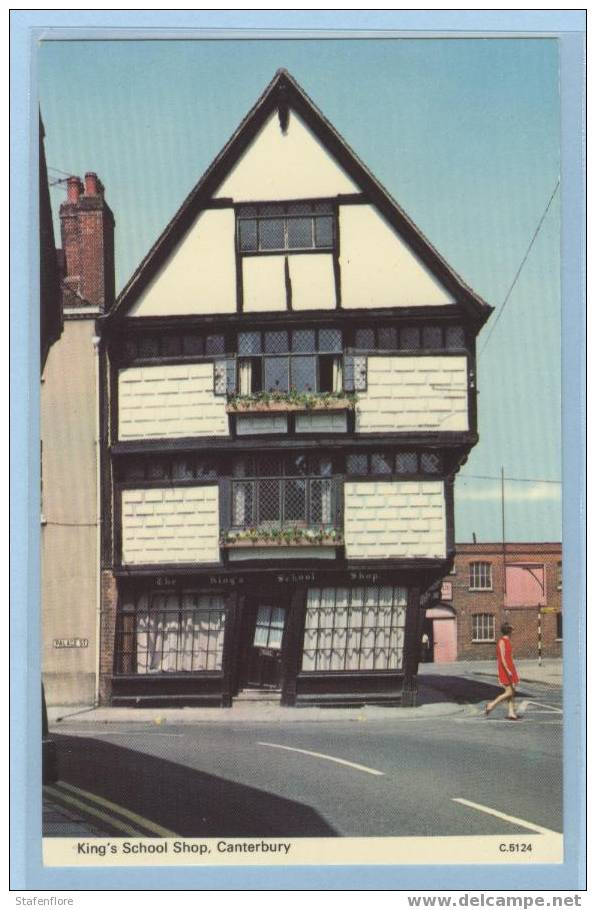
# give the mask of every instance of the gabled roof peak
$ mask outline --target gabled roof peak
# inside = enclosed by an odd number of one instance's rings
[[[280,67],[244,119],[193,189],[125,286],[108,318],[125,315],[188,228],[244,153],[258,132],[276,110],[283,133],[287,130],[290,110],[296,113],[305,123],[318,140],[335,159],[428,268],[480,324],[484,323],[492,311],[491,307],[463,282],[346,142],[309,97],[299,83],[286,68]]]

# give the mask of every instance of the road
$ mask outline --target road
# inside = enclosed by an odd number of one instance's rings
[[[165,727],[139,723],[101,725],[71,721],[57,736],[62,792],[81,805],[95,806],[107,833],[204,837],[357,836],[419,836],[521,833],[539,828],[562,832],[562,720],[560,690],[535,684],[522,687],[520,698],[525,716],[519,723],[508,722],[499,708],[488,720],[482,714],[482,701],[498,690],[484,681],[434,677],[424,681],[426,701],[452,700],[467,704],[462,713],[425,720],[409,718],[398,709],[392,717],[374,720],[374,712],[350,712],[350,720],[319,722],[293,720],[255,724],[234,722],[232,710],[229,723],[169,724]]]

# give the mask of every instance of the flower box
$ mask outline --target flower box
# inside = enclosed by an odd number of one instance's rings
[[[334,547],[343,546],[343,540],[339,539],[335,540],[328,538],[321,540],[314,539],[310,540],[302,538],[297,540],[287,540],[281,539],[277,540],[254,538],[256,539],[248,539],[244,538],[233,541],[228,540],[220,542],[220,546],[227,549],[250,548],[272,548],[301,547]]]
[[[229,402],[226,406],[226,412],[233,414],[296,412],[307,413],[315,411],[335,412],[353,409],[355,404],[353,399],[341,397],[314,399],[304,402],[287,400],[251,401],[247,400],[235,402]]]

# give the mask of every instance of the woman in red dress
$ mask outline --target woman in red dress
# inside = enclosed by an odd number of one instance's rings
[[[501,627],[501,637],[497,643],[496,652],[499,681],[504,686],[504,691],[484,708],[486,716],[499,704],[505,700],[508,704],[508,720],[520,720],[515,710],[515,687],[519,682],[519,677],[512,656],[512,647],[510,637],[513,627],[508,623],[504,623]]]

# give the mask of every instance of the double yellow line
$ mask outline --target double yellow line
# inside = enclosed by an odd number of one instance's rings
[[[126,808],[118,805],[102,797],[63,781],[59,781],[54,785],[45,785],[43,789],[45,795],[57,802],[80,811],[107,824],[114,829],[130,836],[139,837],[155,836],[162,837],[176,837],[177,834]]]

